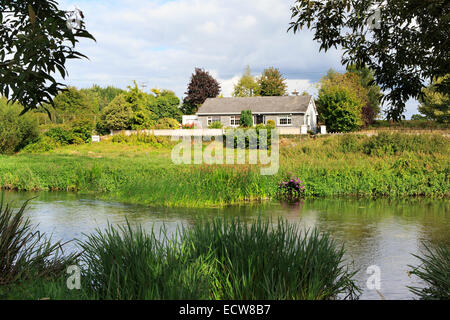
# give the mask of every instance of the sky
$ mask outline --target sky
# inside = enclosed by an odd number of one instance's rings
[[[317,95],[317,82],[331,68],[340,72],[345,72],[345,68],[341,65],[341,51],[333,49],[327,52],[319,52],[319,44],[313,40],[313,33],[307,29],[295,34],[287,31],[290,20],[290,8],[295,0],[60,0],[60,8],[67,9],[77,7],[84,12],[86,27],[97,41],[83,39],[77,46],[77,50],[88,56],[90,60],[73,60],[68,63],[69,76],[65,78],[65,83],[80,88],[91,87],[94,83],[103,86],[112,85],[122,88],[132,85],[134,80],[147,91],[152,88],[171,89],[182,99],[192,73],[196,67],[205,69],[219,81],[224,97],[232,96],[233,87],[248,64],[251,68],[252,74],[257,76],[267,67],[277,67],[287,80],[289,93],[306,91],[313,95]],[[406,119],[417,112],[417,101],[410,100],[407,105]]]

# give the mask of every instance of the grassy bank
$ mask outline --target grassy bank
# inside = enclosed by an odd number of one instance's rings
[[[448,138],[438,135],[381,134],[373,137],[350,135],[321,137],[316,139],[304,137],[280,138],[280,167],[277,174],[270,176],[262,176],[258,165],[175,165],[171,159],[171,148],[144,144],[127,144],[105,141],[101,143],[62,147],[48,153],[36,154],[20,154],[12,156],[0,156],[0,184],[4,189],[23,190],[65,190],[94,193],[100,197],[133,203],[139,203],[158,206],[183,206],[187,207],[218,206],[277,197],[279,182],[294,175],[306,183],[305,196],[325,197],[344,196],[383,197],[410,197],[417,196],[435,198],[448,197],[450,188],[449,175],[450,144]]]

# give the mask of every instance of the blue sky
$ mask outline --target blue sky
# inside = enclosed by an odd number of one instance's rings
[[[307,91],[313,94],[317,93],[316,82],[331,68],[343,72],[339,50],[332,50],[326,53],[319,52],[319,46],[313,39],[312,33],[308,29],[297,34],[287,33],[290,19],[290,7],[295,0],[107,0],[62,0],[59,4],[64,10],[76,6],[83,11],[88,29],[98,41],[82,40],[76,49],[88,56],[90,60],[71,61],[68,65],[69,75],[66,79],[66,83],[79,87],[88,87],[95,83],[101,85],[113,85],[124,88],[135,80],[141,85],[145,84],[147,89],[155,87],[174,90],[179,97],[183,96],[192,73],[195,67],[204,68],[217,78],[221,84],[224,96],[230,96],[233,87],[245,67],[249,64],[255,76],[265,68],[272,66],[279,68],[288,80],[289,91]],[[407,118],[417,112],[417,101],[409,101],[406,114]]]

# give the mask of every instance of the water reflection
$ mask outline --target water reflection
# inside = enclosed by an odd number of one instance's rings
[[[450,245],[450,208],[448,200],[413,200],[395,201],[383,199],[377,200],[334,199],[309,200],[299,203],[269,203],[230,207],[222,209],[158,209],[142,206],[97,200],[93,197],[67,193],[5,193],[7,201],[15,200],[15,206],[19,206],[23,200],[38,196],[30,204],[27,214],[33,224],[39,224],[39,230],[53,234],[54,239],[70,240],[75,238],[82,239],[97,228],[104,229],[108,223],[123,225],[127,219],[133,224],[142,224],[144,228],[159,228],[164,224],[169,232],[174,232],[179,225],[193,225],[198,217],[237,216],[246,221],[250,221],[259,216],[276,218],[281,217],[298,224],[302,228],[316,227],[323,231],[329,232],[337,242],[345,244],[348,260],[355,260],[355,267],[361,270],[357,276],[360,284],[364,289],[361,299],[381,299],[375,291],[367,290],[365,284],[368,277],[366,271],[369,266],[376,265],[381,268],[381,293],[388,299],[408,299],[413,297],[406,286],[422,285],[418,280],[407,276],[408,265],[415,265],[419,262],[410,253],[418,254],[421,248],[420,244],[423,239],[433,243]],[[75,250],[75,243],[70,243],[68,249]]]

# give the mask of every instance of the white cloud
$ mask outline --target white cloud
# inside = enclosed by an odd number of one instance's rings
[[[292,0],[176,0],[169,1],[119,0],[102,1],[78,0],[63,0],[60,6],[68,8],[72,5],[77,5],[84,13],[88,30],[96,37],[97,42],[82,40],[77,49],[88,56],[90,60],[70,61],[69,66],[69,77],[65,82],[80,87],[85,87],[95,83],[102,85],[112,84],[123,88],[130,84],[132,80],[144,81],[149,85],[174,90],[181,98],[186,90],[187,84],[195,67],[201,67],[211,71],[222,84],[224,95],[230,96],[236,76],[241,74],[246,65],[250,65],[255,74],[270,66],[278,67],[283,74],[288,78],[289,90],[315,92],[312,86],[330,67],[343,72],[340,62],[340,51],[332,50],[326,53],[319,52],[319,46],[310,31],[305,30],[297,34],[287,33],[290,19]]]

